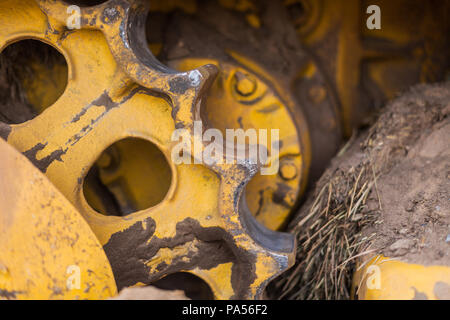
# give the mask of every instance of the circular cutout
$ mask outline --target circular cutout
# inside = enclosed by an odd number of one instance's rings
[[[9,124],[19,124],[32,119],[41,113],[55,102],[63,93],[67,85],[68,75],[68,65],[63,55],[53,47],[39,40],[28,39],[16,42],[10,45],[3,50],[0,55],[0,121]]]
[[[98,212],[106,215],[123,216],[152,207],[160,203],[165,197],[170,187],[172,179],[172,172],[166,157],[156,145],[146,140],[138,138],[126,138],[115,143],[106,149],[100,156],[88,172],[83,185],[84,196],[91,207]]]

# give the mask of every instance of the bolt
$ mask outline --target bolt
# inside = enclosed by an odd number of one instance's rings
[[[284,160],[282,160],[280,166],[279,173],[282,179],[287,180],[293,180],[297,175],[297,169],[294,163]]]
[[[245,74],[241,72],[236,72],[234,76],[236,82],[235,83],[235,89],[238,94],[245,97],[249,96],[255,92],[257,88],[257,84],[256,79],[247,74]]]

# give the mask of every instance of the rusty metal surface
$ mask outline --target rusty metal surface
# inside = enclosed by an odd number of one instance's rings
[[[68,62],[68,83],[65,91],[56,102],[30,121],[14,125],[1,124],[2,137],[31,160],[81,213],[97,236],[108,257],[119,289],[127,286],[150,283],[168,274],[180,271],[188,271],[200,277],[210,285],[216,298],[260,298],[268,281],[290,266],[294,261],[295,243],[291,235],[271,231],[258,224],[247,210],[243,189],[258,169],[255,165],[235,164],[201,165],[175,165],[170,160],[171,134],[175,128],[188,128],[193,141],[193,122],[200,119],[199,111],[201,98],[216,76],[217,68],[213,65],[206,65],[187,72],[176,72],[159,63],[147,48],[143,32],[146,15],[146,1],[129,1],[112,0],[95,7],[82,7],[81,30],[68,30],[65,25],[67,4],[57,1],[28,1],[0,1],[0,19],[3,26],[0,32],[0,49],[17,40],[30,38],[44,41],[60,51]],[[157,146],[166,157],[172,171],[171,185],[163,201],[156,206],[121,217],[101,215],[86,202],[83,191],[83,182],[89,169],[107,147],[124,138],[138,138],[150,141]],[[23,23],[15,23],[19,18]]]

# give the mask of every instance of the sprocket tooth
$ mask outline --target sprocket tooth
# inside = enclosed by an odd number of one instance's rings
[[[295,255],[296,245],[294,236],[290,234],[273,231],[258,223],[248,209],[243,192],[246,184],[257,171],[258,166],[249,164],[241,165],[222,166],[221,174],[223,180],[221,193],[220,209],[222,220],[228,233],[232,235],[235,246],[242,252],[236,255],[241,259],[242,266],[252,266],[245,272],[241,273],[246,277],[241,280],[240,297],[245,297],[249,299],[261,299],[265,288],[269,281],[279,274],[291,267],[295,261]],[[246,282],[248,285],[241,285]],[[248,280],[253,277],[253,281]]]

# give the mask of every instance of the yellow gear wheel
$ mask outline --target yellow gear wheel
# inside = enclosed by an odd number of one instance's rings
[[[64,55],[68,65],[67,87],[60,98],[35,118],[21,124],[1,124],[0,134],[10,144],[29,158],[32,163],[43,172],[84,217],[101,243],[110,262],[118,288],[150,283],[174,272],[185,271],[195,274],[207,282],[218,299],[241,298],[261,298],[265,287],[271,279],[292,265],[294,261],[295,243],[292,235],[270,231],[257,222],[248,211],[243,191],[248,182],[258,171],[258,167],[235,159],[232,164],[197,165],[189,164],[175,164],[171,158],[171,150],[175,147],[171,137],[175,129],[187,129],[191,143],[205,146],[203,141],[196,141],[193,133],[194,121],[201,121],[202,98],[216,76],[217,68],[213,65],[207,65],[185,72],[176,72],[159,63],[148,49],[143,33],[148,1],[111,0],[99,5],[80,8],[80,29],[67,29],[68,4],[60,1],[48,0],[35,1],[31,0],[11,1],[1,0],[0,5],[0,50],[22,39],[35,39],[51,45]],[[169,164],[172,179],[164,199],[155,206],[123,216],[107,216],[96,211],[87,202],[83,188],[84,181],[91,167],[108,147],[125,139],[139,139],[151,142],[161,151]],[[200,155],[195,152],[187,156],[197,159]]]

